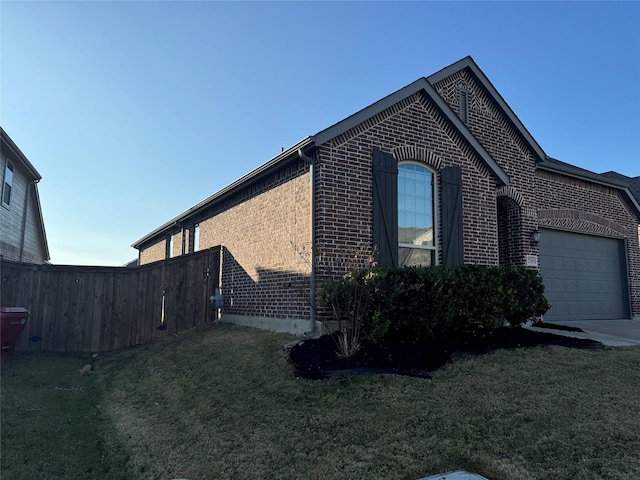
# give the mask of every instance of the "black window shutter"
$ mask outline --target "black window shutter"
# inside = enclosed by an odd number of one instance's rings
[[[462,200],[462,172],[460,167],[445,167],[440,173],[441,183],[441,210],[442,232],[442,246],[443,264],[449,266],[464,265],[463,237]]]
[[[398,230],[397,183],[398,169],[396,159],[390,154],[374,148],[372,156],[373,186],[373,243],[377,250],[377,260],[378,266],[386,268],[395,268],[398,263]]]

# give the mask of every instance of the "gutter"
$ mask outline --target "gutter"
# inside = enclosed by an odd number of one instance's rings
[[[315,267],[316,249],[315,226],[315,195],[314,164],[313,159],[305,154],[302,148],[297,149],[298,157],[309,165],[310,179],[310,191],[311,231],[311,251],[310,274],[310,283],[309,302],[310,306],[309,319],[309,329],[304,334],[312,337],[315,333],[316,301],[316,291]]]
[[[628,188],[628,182],[601,175],[579,167],[548,157],[543,162],[539,162],[535,167],[542,170],[546,170],[567,175],[582,180],[586,180],[606,186],[621,189]]]
[[[138,240],[131,245],[133,248],[138,249],[148,242],[161,237],[170,231],[174,224],[180,223],[184,223],[190,218],[196,216],[204,210],[220,201],[224,198],[238,190],[245,187],[251,183],[257,181],[264,176],[269,174],[273,168],[278,168],[292,159],[298,158],[297,151],[304,148],[314,145],[314,137],[307,137],[299,142],[295,145],[282,152],[257,168],[212,195],[154,230]]]
[[[35,179],[39,181],[42,177],[39,173],[27,158],[26,156],[13,141],[1,126],[0,128],[0,135],[2,140],[13,154],[15,155],[27,170],[30,175]]]
[[[640,217],[640,205],[634,195],[629,188],[629,183],[625,181],[616,179],[592,172],[560,161],[547,156],[545,161],[537,164],[535,168],[561,174],[582,180],[602,185],[608,187],[617,189],[623,192],[631,205]]]

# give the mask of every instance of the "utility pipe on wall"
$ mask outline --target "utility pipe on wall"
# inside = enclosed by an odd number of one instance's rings
[[[313,158],[307,156],[301,148],[297,152],[299,157],[309,165],[310,185],[311,194],[310,192],[311,230],[311,248],[310,281],[309,304],[310,302],[309,324],[309,328],[306,334],[310,336],[315,335],[315,320],[316,306],[315,283],[315,267],[316,249],[315,226],[315,205],[314,170]]]

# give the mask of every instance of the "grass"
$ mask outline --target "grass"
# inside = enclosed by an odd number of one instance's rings
[[[118,441],[111,421],[102,408],[102,391],[95,377],[79,375],[78,370],[87,362],[80,356],[62,356],[56,354],[15,352],[12,366],[3,373],[1,381],[0,413],[1,423],[0,477],[8,479],[124,479],[127,475],[127,456],[122,444]]]
[[[52,478],[245,479],[271,478],[414,479],[454,469],[465,469],[495,480],[562,479],[640,479],[640,347],[587,351],[554,347],[501,351],[478,357],[459,357],[450,365],[434,373],[432,380],[382,375],[355,376],[348,379],[314,382],[294,378],[281,346],[293,337],[224,324],[195,329],[178,337],[165,337],[149,345],[101,355],[95,363],[96,374],[84,378],[76,372],[83,362],[77,357],[17,353],[12,366],[2,378],[2,478],[23,479]]]

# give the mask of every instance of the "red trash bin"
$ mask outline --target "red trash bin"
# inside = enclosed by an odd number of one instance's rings
[[[27,319],[30,315],[29,311],[22,307],[0,307],[0,333],[1,355],[1,366],[5,368],[11,361],[18,337],[25,328]]]

